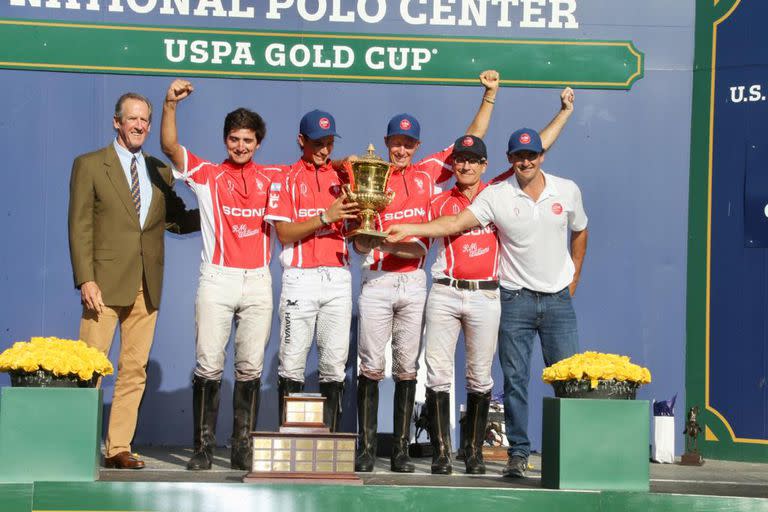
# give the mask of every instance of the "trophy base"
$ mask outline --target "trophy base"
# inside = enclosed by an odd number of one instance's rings
[[[366,236],[385,239],[389,235],[386,233],[374,230],[360,228],[354,230],[347,235],[348,238],[352,238],[358,236]]]
[[[704,464],[704,460],[702,456],[698,453],[694,452],[685,452],[681,458],[680,465],[693,466],[701,466]]]

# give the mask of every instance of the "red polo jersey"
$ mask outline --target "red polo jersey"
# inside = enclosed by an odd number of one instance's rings
[[[394,170],[390,176],[387,189],[395,192],[393,202],[375,216],[376,229],[384,231],[391,225],[402,223],[419,223],[428,221],[430,201],[438,190],[434,184],[450,179],[453,175],[450,161],[452,146],[447,148],[403,169]],[[391,254],[374,249],[366,257],[362,267],[372,270],[399,272],[409,272],[423,267],[425,258],[401,258]],[[429,243],[428,239],[415,238],[410,240],[418,243],[428,250]]]
[[[432,268],[432,275],[436,278],[449,277],[455,279],[478,280],[497,280],[499,244],[495,226],[490,224],[485,227],[474,227],[459,234],[440,238],[436,240],[438,248],[437,256]],[[456,215],[469,206],[471,201],[455,187],[438,195],[432,200],[430,207],[430,220],[446,215]],[[478,194],[488,185],[481,183],[478,190]]]
[[[250,162],[241,167],[227,160],[219,164],[204,160],[184,147],[185,166],[183,170],[174,169],[175,177],[184,181],[196,194],[200,210],[203,245],[202,261],[223,266],[244,269],[253,269],[269,265],[271,253],[272,227],[264,221],[271,179],[281,171],[281,167],[266,167]]]
[[[300,159],[290,167],[288,171],[275,177],[270,186],[270,197],[265,219],[269,222],[298,222],[305,221],[322,213],[341,193],[342,182],[339,175],[331,166],[329,162],[319,167]],[[339,222],[318,230],[300,241],[284,245],[280,257],[283,267],[310,268],[325,266],[332,267],[342,267],[348,265],[348,250],[344,238],[343,223]]]

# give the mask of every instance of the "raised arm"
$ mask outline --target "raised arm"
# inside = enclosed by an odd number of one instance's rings
[[[495,98],[497,94],[499,86],[499,73],[494,70],[486,70],[480,74],[480,81],[484,87],[484,91],[480,105],[472,121],[466,131],[466,135],[473,135],[480,138],[484,137],[487,131],[489,125],[495,102]]]
[[[389,236],[386,241],[390,243],[398,242],[409,236],[437,238],[459,233],[476,226],[481,225],[475,216],[468,208],[456,215],[443,216],[427,223],[413,224],[399,224],[389,227],[386,231]]]
[[[560,110],[545,128],[541,130],[540,135],[544,149],[547,150],[552,146],[559,136],[562,130],[573,112],[575,99],[574,90],[567,86],[560,94],[561,107]]]
[[[176,169],[180,170],[184,170],[184,151],[178,140],[176,117],[176,108],[179,102],[186,98],[193,92],[194,88],[190,82],[180,79],[176,79],[170,85],[163,104],[163,108],[161,126],[161,146],[162,150],[171,161]]]
[[[586,253],[588,236],[588,230],[585,229],[581,231],[571,233],[570,249],[571,253],[571,257],[574,263],[575,269],[573,280],[569,286],[569,290],[572,297],[574,295],[579,281],[584,258]]]

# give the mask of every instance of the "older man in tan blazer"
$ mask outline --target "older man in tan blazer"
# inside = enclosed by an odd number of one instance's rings
[[[131,452],[130,444],[135,432],[139,405],[145,387],[147,362],[152,343],[162,289],[165,229],[181,233],[199,230],[198,210],[186,211],[183,203],[171,189],[172,177],[169,167],[159,160],[143,152],[142,147],[150,130],[152,107],[147,98],[135,93],[126,93],[117,100],[113,122],[117,138],[103,149],[77,157],[74,162],[70,182],[69,227],[70,253],[76,287],[80,288],[83,310],[80,327],[80,339],[108,354],[116,327],[120,325],[121,348],[105,447],[105,466],[123,469],[141,469],[145,463]]]

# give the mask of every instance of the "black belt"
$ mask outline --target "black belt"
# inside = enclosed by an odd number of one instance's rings
[[[458,289],[469,290],[496,290],[499,288],[499,284],[497,280],[467,280],[447,278],[437,278],[432,281],[435,283],[454,287]]]

